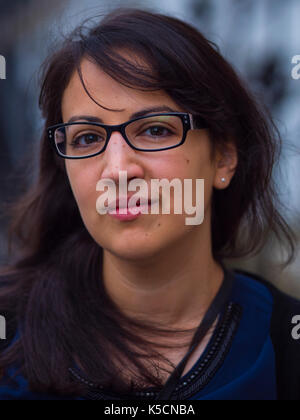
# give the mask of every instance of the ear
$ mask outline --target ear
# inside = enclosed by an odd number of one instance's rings
[[[236,171],[237,166],[238,162],[238,154],[237,149],[235,143],[231,141],[227,143],[223,143],[216,152],[215,165],[215,173],[214,184],[213,184],[216,189],[224,189],[228,187]]]

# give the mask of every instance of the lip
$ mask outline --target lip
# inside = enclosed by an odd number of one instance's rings
[[[118,199],[117,199],[111,210],[109,210],[107,214],[112,217],[121,221],[129,221],[134,220],[141,216],[143,214],[150,214],[151,209],[151,205],[158,201],[155,201],[151,202],[151,200],[142,199],[140,200],[140,204],[141,205],[128,207],[129,201],[130,199],[127,200],[127,208],[124,207],[120,208],[119,205],[120,200]],[[122,209],[122,214],[121,212]]]

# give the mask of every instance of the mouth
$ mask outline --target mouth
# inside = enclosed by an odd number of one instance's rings
[[[129,204],[129,200],[127,200],[127,206],[120,206],[120,204],[124,204],[117,200],[108,212],[109,215],[120,219],[121,220],[132,220],[136,218],[142,214],[147,214],[151,213],[151,206],[155,203],[150,200],[146,199],[139,199],[136,203],[135,205],[131,206]]]

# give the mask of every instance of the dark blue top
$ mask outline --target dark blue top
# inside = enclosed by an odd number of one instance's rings
[[[180,399],[201,400],[277,400],[275,356],[274,350],[270,335],[270,324],[274,304],[272,294],[266,286],[255,279],[240,273],[235,273],[235,279],[229,304],[224,310],[217,327],[204,352],[191,370],[181,380],[177,390]],[[30,391],[26,379],[22,376],[17,376],[15,386],[9,381],[16,368],[12,368],[7,371],[5,376],[0,382],[0,400],[27,400],[86,399],[82,398],[63,398],[52,395],[36,394]]]

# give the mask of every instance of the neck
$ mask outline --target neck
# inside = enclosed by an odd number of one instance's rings
[[[103,279],[105,288],[109,295],[122,312],[131,317],[156,322],[163,326],[180,328],[181,326],[193,328],[198,325],[222,284],[224,276],[223,269],[212,257],[211,246],[195,237],[194,241],[189,236],[186,243],[182,240],[179,245],[142,261],[132,261],[124,260],[104,250],[103,258]]]

